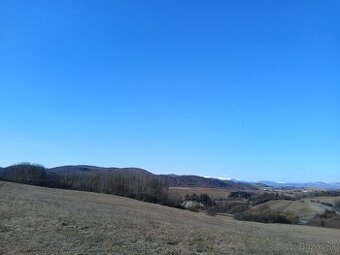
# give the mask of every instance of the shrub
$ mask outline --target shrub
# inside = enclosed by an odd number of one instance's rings
[[[335,200],[334,207],[335,210],[340,211],[340,199],[336,199],[338,200]]]
[[[321,202],[321,204],[329,207],[333,207],[334,206],[330,203],[325,202]]]
[[[194,193],[193,194],[189,194],[185,195],[185,200],[187,201],[191,200],[189,201],[192,201],[200,202],[200,199],[198,195]]]
[[[220,201],[216,202],[215,210],[219,213],[226,213],[230,214],[239,213],[245,211],[249,209],[249,207],[248,203],[241,201]]]
[[[212,206],[210,207],[206,210],[206,214],[210,216],[216,216],[218,212],[218,210],[216,206]]]
[[[203,204],[204,207],[206,208],[214,205],[215,204],[213,200],[207,194],[203,193],[198,196],[198,195],[194,193],[192,194],[187,194],[184,199],[186,201],[194,201]]]
[[[201,202],[204,206],[205,207],[212,206],[214,203],[209,196],[209,195],[202,193],[204,194],[200,194],[199,198],[199,202]]]
[[[235,219],[247,221],[252,221],[266,223],[276,223],[289,224],[293,224],[298,222],[298,218],[295,215],[287,213],[279,212],[275,210],[271,209],[267,206],[263,206],[260,208],[255,209],[257,210],[250,210],[233,215]]]
[[[232,192],[228,195],[228,199],[231,200],[248,200],[252,198],[255,194],[256,193],[244,191],[234,191],[236,192]]]
[[[264,193],[266,194],[262,194],[252,197],[251,202],[252,200],[253,205],[257,205],[260,204],[273,200],[290,200],[294,199],[292,197],[276,193]]]
[[[326,227],[333,228],[340,228],[340,217],[335,211],[329,210],[325,210],[322,214],[318,214],[314,216],[314,218],[310,221],[309,225],[316,226]]]

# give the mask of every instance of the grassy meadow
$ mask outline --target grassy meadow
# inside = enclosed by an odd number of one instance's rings
[[[6,182],[0,182],[0,254],[12,255],[29,254],[146,254],[340,254],[340,230],[304,226],[273,224],[267,224],[237,221],[232,218],[224,216],[213,216],[133,200],[117,196],[87,192],[46,188]]]

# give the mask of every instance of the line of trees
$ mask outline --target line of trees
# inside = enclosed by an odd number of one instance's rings
[[[23,164],[15,165],[2,169],[0,173],[0,178],[3,180],[11,181],[21,183],[32,184],[36,184],[36,185],[40,184],[42,180],[45,180],[47,176],[46,173],[46,169],[41,165],[26,163],[21,163]]]
[[[340,211],[340,199],[336,199],[334,204],[334,208],[336,211]]]
[[[128,169],[84,171],[72,171],[68,172],[62,171],[50,171],[42,166],[28,163],[24,163],[5,168],[0,171],[0,180],[57,188],[80,190],[111,194],[123,196],[139,200],[172,206],[181,207],[181,201],[169,196],[167,185],[165,184],[164,180],[146,171],[138,169]]]
[[[62,186],[71,189],[96,192],[119,195],[149,202],[160,203],[166,203],[168,198],[167,193],[167,188],[164,182],[156,176],[146,172],[133,170],[116,170],[112,171],[95,171],[71,173],[55,174],[53,179],[58,181]]]
[[[295,215],[291,213],[286,213],[271,209],[269,206],[265,205],[261,207],[253,210],[249,210],[242,212],[234,214],[234,218],[239,220],[248,221],[252,221],[266,223],[271,223],[292,224],[297,224],[298,222],[298,217]]]
[[[293,200],[293,198],[292,197],[277,193],[267,193],[259,194],[254,192],[242,191],[234,191],[236,192],[231,192],[228,196],[227,200],[236,201],[247,201],[253,205],[256,205],[264,203],[269,201],[276,200]]]
[[[214,201],[208,195],[204,193],[202,193],[198,195],[195,193],[191,194],[189,194],[185,195],[184,200],[187,201],[194,201],[200,203],[206,208],[210,206],[211,206],[215,205]]]

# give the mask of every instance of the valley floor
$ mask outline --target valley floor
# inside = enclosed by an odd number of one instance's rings
[[[111,195],[47,188],[4,182],[0,182],[0,254],[8,255],[31,254],[157,254],[340,254],[340,230],[312,227],[291,225],[267,224],[237,221],[231,218],[223,216],[212,216],[133,200]]]

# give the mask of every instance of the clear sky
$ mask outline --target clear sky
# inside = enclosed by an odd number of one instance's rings
[[[26,161],[43,164],[48,167],[69,164],[86,164],[117,167],[136,166],[158,173],[190,174],[229,177],[250,180],[270,179],[276,181],[340,181],[340,2],[336,0],[276,1],[224,1],[146,1],[62,0],[34,1],[1,0],[0,5],[0,166]]]

